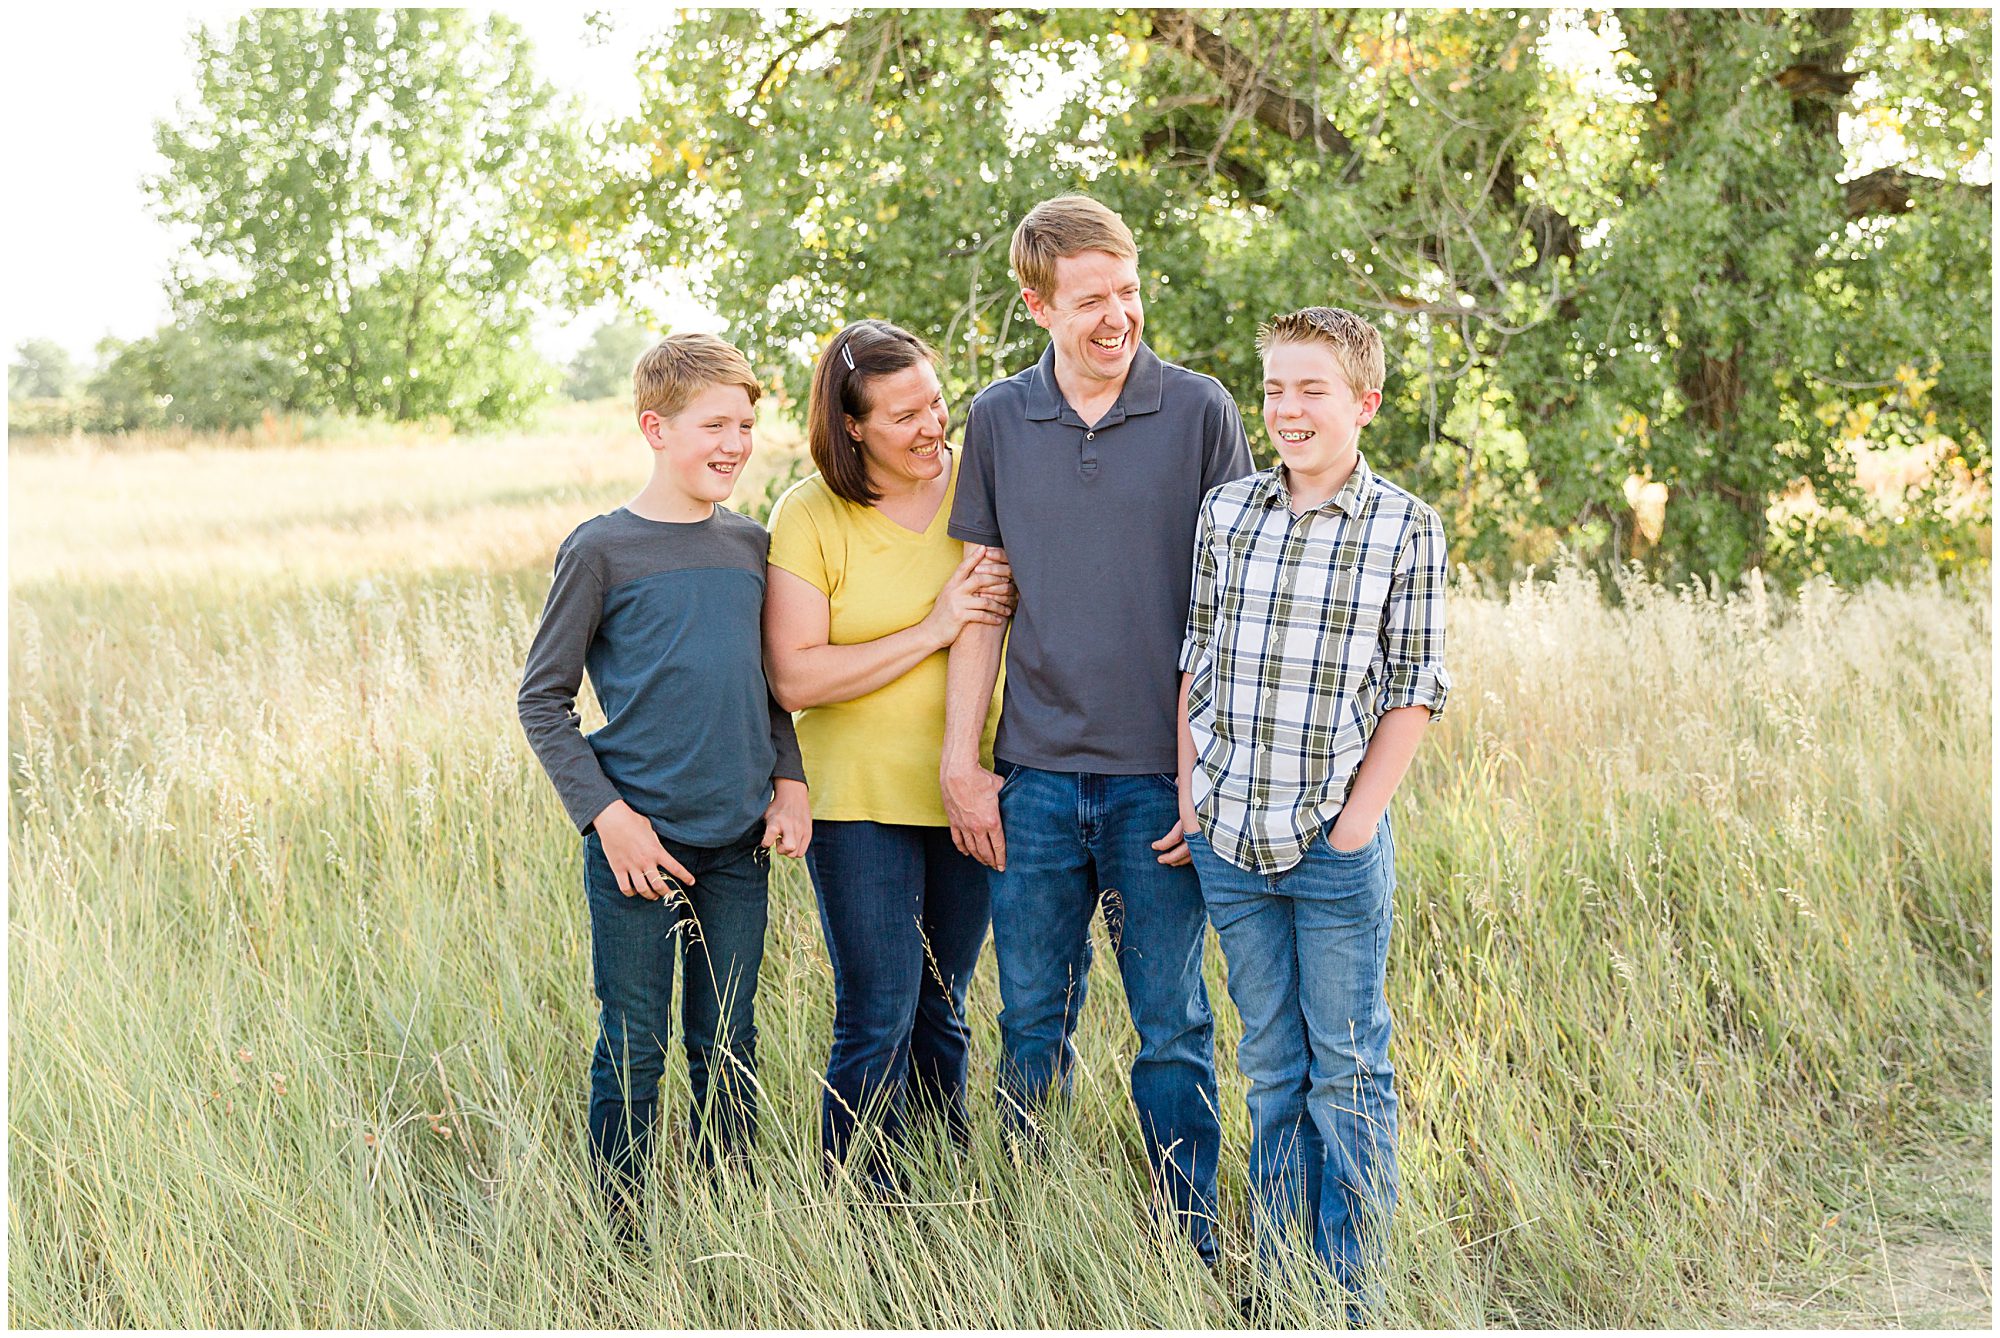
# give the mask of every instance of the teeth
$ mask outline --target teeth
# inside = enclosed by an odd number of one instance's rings
[[[1125,341],[1125,336],[1121,335],[1113,339],[1108,340],[1102,339],[1092,339],[1091,342],[1102,348],[1109,350],[1121,347]]]
[[[1281,439],[1288,442],[1302,442],[1317,434],[1309,431],[1285,431],[1281,430],[1278,434]]]

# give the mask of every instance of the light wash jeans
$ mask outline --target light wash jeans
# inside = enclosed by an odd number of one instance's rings
[[[1304,1230],[1316,1255],[1342,1287],[1365,1304],[1373,1299],[1370,1273],[1396,1200],[1397,1100],[1390,1057],[1391,1021],[1383,985],[1390,934],[1395,847],[1386,815],[1370,842],[1356,853],[1337,852],[1321,835],[1294,868],[1275,875],[1252,874],[1221,858],[1198,832],[1188,838],[1196,871],[1228,965],[1228,988],[1245,1025],[1237,1060],[1249,1082],[1251,1207],[1261,1261],[1275,1263],[1277,1242],[1290,1230]]]

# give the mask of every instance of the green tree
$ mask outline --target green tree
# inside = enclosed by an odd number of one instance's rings
[[[1023,316],[1006,265],[1007,238],[1023,210],[1049,193],[1084,188],[1121,211],[1140,238],[1152,339],[1164,354],[1219,377],[1255,408],[1254,325],[1280,309],[1328,301],[1370,313],[1390,343],[1390,410],[1369,433],[1372,459],[1440,505],[1454,527],[1458,555],[1493,570],[1545,558],[1560,538],[1609,563],[1639,552],[1661,572],[1737,572],[1776,561],[1804,571],[1838,546],[1832,529],[1772,522],[1773,504],[1809,491],[1822,507],[1858,506],[1850,416],[1899,418],[1975,478],[1989,472],[1990,394],[1983,374],[1991,302],[1989,189],[1972,179],[1990,112],[1990,22],[1983,11],[1628,11],[1576,20],[1542,11],[1256,11],[1252,10],[693,12],[642,61],[643,107],[617,138],[628,169],[606,186],[587,225],[600,273],[622,275],[635,240],[652,267],[686,267],[747,347],[799,392],[807,354],[842,321],[869,314],[900,321],[940,342],[957,396],[1031,359],[1040,337]],[[1665,528],[1648,548],[1626,492],[1634,477],[1667,486]]]
[[[646,327],[628,320],[612,320],[601,325],[578,352],[568,366],[564,382],[564,393],[573,400],[590,400],[630,393],[634,362],[654,341],[654,336]]]
[[[97,348],[102,367],[89,382],[92,430],[116,432],[170,426],[202,431],[248,427],[268,410],[282,407],[293,380],[287,360],[275,351],[226,337],[204,321],[186,327],[166,326],[152,335],[134,341],[106,340]]]
[[[255,10],[225,29],[195,31],[196,95],[156,136],[168,168],[149,184],[163,220],[187,228],[192,237],[169,282],[184,319],[205,318],[221,338],[281,352],[290,370],[289,401],[298,406],[405,418],[442,414],[459,421],[518,416],[546,391],[552,377],[526,338],[535,303],[560,291],[573,262],[552,205],[573,190],[577,161],[569,110],[533,72],[529,42],[508,19],[453,10],[266,10]]]
[[[8,397],[10,401],[21,399],[56,399],[68,395],[76,380],[76,372],[68,351],[55,341],[43,338],[29,338],[17,345],[16,354],[8,369]]]

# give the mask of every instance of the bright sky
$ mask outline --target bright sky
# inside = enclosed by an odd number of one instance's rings
[[[243,6],[162,4],[148,7],[9,5],[0,21],[0,115],[6,128],[0,179],[11,183],[0,258],[0,343],[10,358],[20,339],[38,336],[56,339],[84,364],[106,334],[130,339],[153,331],[169,314],[163,288],[173,239],[149,212],[139,182],[161,165],[153,146],[153,125],[194,88],[186,38],[196,21],[226,22],[245,11]],[[659,21],[657,14],[609,10],[610,41],[599,43],[585,23],[586,9],[500,6],[525,26],[535,43],[538,70],[560,88],[579,94],[594,118],[636,110],[633,54]],[[605,314],[594,311],[577,320],[538,329],[537,340],[553,356],[567,357]],[[713,324],[713,319],[682,297],[661,293],[650,298],[677,325]]]

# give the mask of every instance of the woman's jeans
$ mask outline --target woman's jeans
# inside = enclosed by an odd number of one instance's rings
[[[601,1189],[635,1195],[643,1180],[671,1024],[671,1001],[676,956],[683,962],[682,1035],[692,1089],[691,1142],[703,1162],[748,1154],[756,1126],[754,999],[767,919],[768,856],[759,849],[762,822],[721,849],[690,848],[662,838],[663,844],[696,880],[681,893],[652,900],[620,891],[594,830],[584,839],[584,879],[590,913],[594,983],[601,1006],[599,1033],[591,1069],[590,1136]]]
[[[1251,1207],[1261,1258],[1275,1263],[1277,1241],[1290,1229],[1303,1229],[1318,1257],[1345,1289],[1368,1298],[1368,1265],[1377,1258],[1397,1194],[1397,1100],[1390,1056],[1391,1022],[1384,989],[1394,878],[1394,840],[1386,815],[1370,842],[1356,853],[1340,853],[1321,836],[1293,869],[1270,876],[1248,872],[1219,857],[1198,831],[1187,839],[1228,967],[1228,988],[1245,1025],[1238,1061],[1249,1082]]]
[[[954,848],[949,828],[856,821],[816,822],[807,858],[835,980],[835,1019],[822,1103],[821,1144],[830,1163],[845,1161],[859,1122],[878,1122],[889,1141],[902,1141],[913,1113],[941,1117],[950,1136],[963,1146],[969,1136],[966,1112],[968,1029],[965,996],[990,921],[986,869]],[[860,1173],[879,1188],[888,1184],[881,1161],[872,1157]]]

